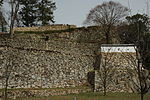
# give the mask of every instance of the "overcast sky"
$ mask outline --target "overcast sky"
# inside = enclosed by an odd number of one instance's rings
[[[53,0],[56,2],[57,10],[56,9],[54,14],[56,23],[57,24],[73,24],[78,26],[82,26],[83,21],[85,20],[88,13],[90,9],[95,7],[96,5],[101,4],[102,4],[103,1],[109,1],[111,0]],[[132,15],[138,13],[147,13],[147,1],[149,0],[112,0],[112,1],[116,1],[121,3],[123,5],[127,7],[131,7],[130,8],[132,12]]]

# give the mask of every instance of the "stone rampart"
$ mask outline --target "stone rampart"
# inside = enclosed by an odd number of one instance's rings
[[[87,76],[89,71],[94,70],[93,66],[95,54],[94,52],[99,48],[99,43],[97,42],[102,40],[100,38],[95,39],[95,35],[99,35],[97,30],[93,30],[93,34],[90,30],[88,34],[88,29],[87,28],[85,29],[76,29],[71,32],[55,33],[45,34],[41,33],[37,34],[17,33],[13,35],[14,36],[10,38],[9,36],[5,35],[1,35],[0,38],[0,73],[0,87],[2,88],[4,87],[4,83],[5,75],[6,75],[5,70],[6,66],[11,66],[9,69],[11,73],[10,72],[9,83],[9,88],[61,88],[70,87],[85,86],[89,85]],[[87,37],[88,35],[89,34],[94,35],[89,37],[83,38],[86,34]],[[84,36],[83,33],[85,32],[87,32]]]
[[[136,64],[136,53],[134,52],[115,52],[109,53],[111,52],[107,52],[105,53],[101,53],[101,62],[100,69],[95,71],[95,90],[98,91],[103,91],[104,89],[104,85],[105,83],[107,93],[108,92],[137,92],[135,85],[132,81],[134,78],[134,80],[138,78],[136,77],[137,73],[135,72]],[[107,74],[104,73],[106,72]],[[107,81],[104,81],[105,80]]]
[[[24,32],[16,33],[11,38],[6,34],[0,35],[0,88],[4,88],[6,72],[5,71],[8,65],[10,75],[9,80],[9,88],[63,88],[70,87],[87,86],[94,87],[90,85],[95,85],[97,90],[101,88],[101,82],[96,69],[100,66],[95,66],[97,55],[96,53],[100,47],[100,43],[104,43],[105,38],[101,31],[99,27],[90,27],[86,28],[75,28],[71,30],[67,30],[60,32],[57,31],[53,33],[45,33],[43,32],[39,33],[35,33],[29,34]],[[127,89],[124,83],[111,83],[117,85],[111,85],[110,88],[111,91],[117,91],[115,92],[124,91],[124,93]],[[117,73],[121,76],[116,76],[112,77],[114,81],[123,79],[121,77],[127,78],[129,76],[123,76],[119,69]],[[118,62],[114,62],[113,66],[117,66]],[[118,43],[117,39],[112,43]],[[93,73],[95,69],[95,75],[89,75]],[[25,29],[26,32],[31,30]],[[119,57],[116,56],[117,60]],[[123,73],[125,72],[123,68]]]

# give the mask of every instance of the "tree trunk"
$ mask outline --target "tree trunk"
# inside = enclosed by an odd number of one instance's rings
[[[107,76],[106,78],[106,73],[105,71],[104,81],[103,86],[104,84],[104,92],[103,90],[104,94],[102,95],[106,96],[106,80]]]
[[[6,64],[5,75],[6,73],[5,78],[6,76],[5,82],[4,95],[4,100],[7,100],[7,94],[8,86],[9,74],[9,66],[7,65]]]
[[[10,29],[10,35],[13,36],[13,31],[14,25],[17,15],[17,13],[19,9],[19,2],[20,4],[19,0],[15,5],[15,1],[11,1],[11,16]]]
[[[106,96],[106,85],[104,85],[104,94],[102,95]]]
[[[107,83],[107,68],[106,70],[107,63],[105,58],[105,60],[104,73],[104,83],[103,81],[104,88],[103,86],[104,90],[104,96],[106,96],[106,92],[107,88],[106,90],[107,85],[106,87]]]
[[[111,37],[110,36],[111,26],[109,25],[105,26],[107,27],[105,31],[106,39],[106,44],[110,44],[111,42],[110,43]]]
[[[5,83],[4,96],[4,100],[7,100],[7,92],[8,88],[7,90],[8,86],[8,79],[7,77],[5,82],[7,83]]]
[[[109,33],[106,32],[106,44],[109,44]]]
[[[2,23],[1,27],[2,25],[2,32],[4,32],[4,23],[2,19],[1,25]]]
[[[144,100],[144,95],[145,94],[141,93],[141,100]]]

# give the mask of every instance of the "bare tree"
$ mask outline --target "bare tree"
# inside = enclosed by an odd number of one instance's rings
[[[5,27],[7,24],[6,19],[5,21],[4,12],[3,14],[4,9],[0,8],[0,22],[1,30],[2,32],[6,31]]]
[[[3,0],[0,0],[0,8],[2,6],[3,2]]]
[[[6,95],[8,94],[7,91],[8,91],[9,79],[11,74],[12,66],[12,59],[11,61],[12,57],[10,55],[5,59],[8,59],[7,63],[5,67],[4,78],[5,76],[5,84],[4,88],[5,86],[4,91],[4,100],[7,100],[8,96]],[[7,50],[8,50],[7,46],[6,49]]]
[[[92,8],[87,16],[86,21],[85,19],[84,24],[95,25],[101,26],[101,27],[106,39],[106,42],[107,44],[110,43],[110,34],[112,30],[113,26],[118,25],[122,20],[126,15],[127,17],[128,11],[129,11],[127,7],[125,7],[119,3],[118,2],[110,1],[108,2],[104,2],[103,4],[99,5],[97,5],[93,10]]]
[[[144,100],[144,95],[149,91],[150,87],[150,72],[149,70],[145,68],[140,55],[139,52],[138,48],[136,46],[135,49],[135,55],[131,53],[127,53],[126,55],[122,54],[122,55],[124,58],[128,63],[129,68],[125,68],[128,70],[127,73],[128,74],[130,74],[130,88],[134,91],[132,92],[136,92],[140,93],[141,97],[141,100]]]
[[[14,61],[13,61],[15,57],[15,54],[14,54],[9,46],[3,46],[4,50],[3,48],[3,64],[4,62],[5,66],[3,66],[4,71],[0,72],[3,73],[2,77],[3,75],[4,87],[4,100],[7,100],[8,98],[7,94],[8,96],[8,90],[10,79],[12,76],[12,74],[14,66],[13,67]]]
[[[17,14],[19,9],[20,1],[22,0],[9,0],[10,5],[11,9],[11,13],[10,22],[10,32],[9,30],[10,35],[13,35],[13,30],[16,18],[17,18]]]
[[[149,45],[150,41],[150,37],[149,32],[147,35],[143,35],[141,38],[139,35],[140,35],[140,31],[138,31],[138,38],[137,42],[134,44],[137,46],[136,50],[137,66],[136,66],[138,77],[139,84],[137,84],[138,86],[139,91],[141,96],[141,100],[144,100],[144,95],[149,91],[150,87],[150,70],[149,66],[150,60],[149,61],[150,57],[150,43]],[[140,27],[138,27],[138,30],[140,30]]]
[[[128,43],[132,43],[137,47],[135,48],[136,54],[136,60],[131,59],[127,58],[128,62],[132,62],[133,63],[129,64],[130,66],[133,65],[135,66],[135,71],[132,72],[136,72],[137,77],[136,78],[137,81],[135,81],[133,82],[137,88],[137,89],[141,96],[141,100],[145,99],[144,98],[144,95],[149,91],[150,87],[150,55],[150,36],[149,27],[150,21],[148,16],[144,14],[143,15],[139,14],[135,14],[137,15],[129,16],[127,17],[128,25],[128,31],[121,37]],[[132,56],[131,58],[133,58]]]
[[[106,96],[107,92],[107,90],[109,86],[112,82],[110,81],[113,79],[111,79],[114,74],[114,70],[113,72],[114,68],[114,65],[113,67],[112,63],[114,59],[115,54],[111,52],[111,48],[107,51],[101,52],[101,59],[100,63],[101,61],[100,65],[100,69],[98,70],[98,74],[100,78],[101,84],[103,88],[103,95]]]
[[[144,100],[144,95],[149,91],[150,87],[150,71],[146,69],[145,70],[145,65],[142,63],[144,63],[142,58],[140,54],[139,53],[138,49],[136,50],[137,56],[137,66],[136,66],[138,77],[139,84],[137,84],[141,97],[141,100]]]
[[[12,59],[15,58],[12,56],[14,55],[10,53],[12,53],[11,50],[7,50],[10,48],[8,47],[6,47],[6,51],[9,51],[10,55],[5,59],[8,59],[7,63],[5,67],[4,78],[5,76],[5,81],[4,96],[4,100],[7,100],[8,96],[7,98],[7,94],[8,86],[10,84],[8,84],[11,73],[12,67],[13,69],[12,63],[13,63]],[[11,17],[10,23],[9,27],[10,25],[10,28],[9,31],[10,29],[9,33],[12,37],[13,33],[14,24],[17,16],[18,9],[19,11],[19,6],[20,0],[8,0],[8,1],[10,4],[11,10],[11,14],[10,19]],[[5,41],[8,42],[8,40]],[[8,46],[7,43],[6,46]]]
[[[4,32],[5,31],[5,27],[3,26],[7,25],[7,23],[5,19],[4,15],[3,11],[4,13],[4,9],[2,8],[3,0],[0,0],[0,21],[1,31]]]

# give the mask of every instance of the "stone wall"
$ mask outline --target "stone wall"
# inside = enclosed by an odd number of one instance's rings
[[[62,30],[62,32],[57,31],[53,33],[44,33],[44,31],[40,33],[31,33],[33,34],[24,33],[24,31],[30,31],[30,29],[21,29],[22,33],[15,33],[12,38],[8,36],[10,35],[4,34],[0,34],[0,88],[3,88],[5,81],[4,81],[6,73],[5,72],[6,67],[9,66],[10,77],[9,80],[9,88],[61,88],[72,87],[85,86],[89,86],[93,88],[95,84],[95,90],[102,90],[101,83],[98,73],[99,66],[95,65],[97,62],[97,53],[100,47],[100,44],[104,43],[105,38],[101,31],[99,27],[86,27],[88,28],[82,27],[84,28],[75,28],[71,30]],[[116,73],[114,77],[112,77],[114,80],[109,87],[109,91],[123,92],[128,91],[128,87],[126,87],[126,77],[128,80],[128,76],[123,75],[127,75],[125,69],[115,69]],[[113,61],[113,66],[118,68],[122,68],[122,65],[120,67],[118,64],[119,60]],[[129,67],[124,63],[128,63],[123,60],[122,64],[127,67]],[[113,39],[113,43],[118,43],[117,39]],[[115,59],[123,59],[125,58],[120,58],[119,54]],[[89,75],[90,73],[94,74],[93,73],[95,69],[95,75]],[[38,29],[32,29],[33,32]],[[90,82],[90,80],[94,80],[94,82]],[[88,79],[92,77],[94,79]],[[124,81],[119,81],[122,80]]]
[[[0,87],[2,88],[4,87],[5,67],[9,66],[10,73],[9,84],[9,88],[61,88],[70,87],[85,86],[89,85],[88,80],[87,74],[92,70],[94,70],[93,65],[95,61],[94,56],[95,58],[95,53],[94,53],[99,47],[99,43],[97,42],[102,40],[97,38],[99,31],[94,29],[92,35],[92,31],[88,31],[88,27],[84,29],[76,29],[71,32],[56,33],[44,34],[43,33],[39,34],[16,33],[11,38],[7,35],[4,34],[0,36],[0,79],[1,77],[0,83]],[[88,33],[92,36],[84,38],[84,36],[88,36]],[[86,31],[87,33],[83,35]]]
[[[117,52],[113,52],[111,53],[107,52],[105,53],[101,53],[102,58],[101,61],[100,69],[95,71],[95,91],[103,91],[104,89],[104,79],[106,79],[106,82],[107,92],[137,92],[135,85],[132,81],[133,79],[137,79],[137,75],[135,71],[136,61],[136,53],[132,52],[121,52],[115,53]],[[105,72],[107,73],[107,76],[104,75],[106,75]],[[105,78],[106,77],[108,78]]]

